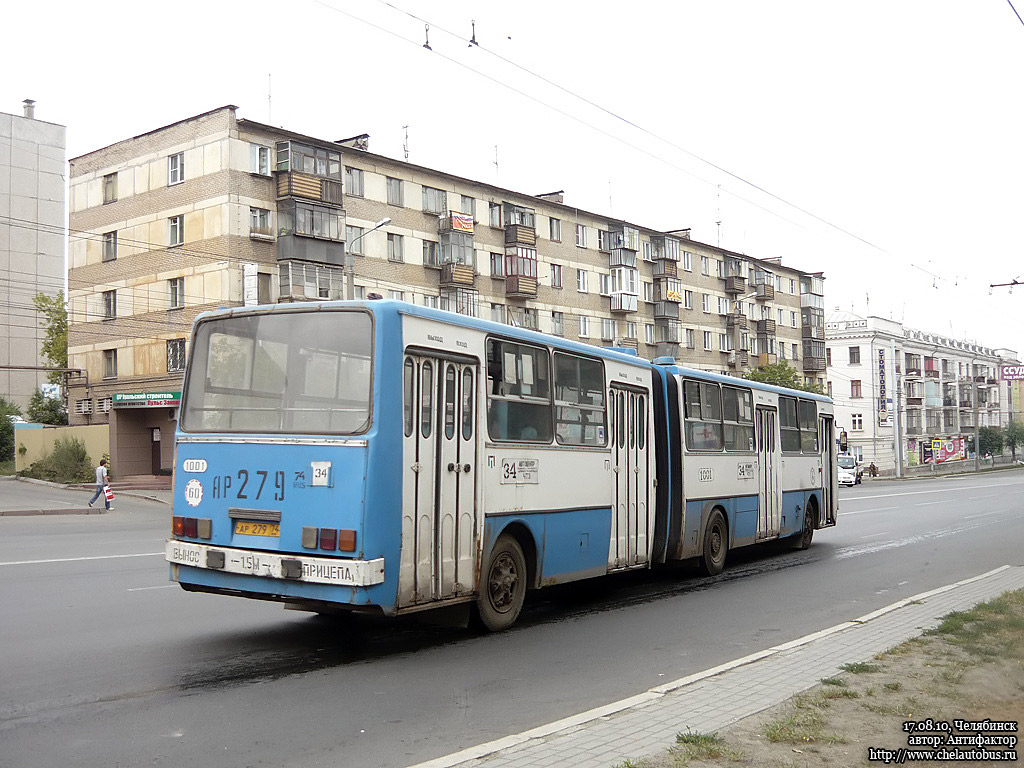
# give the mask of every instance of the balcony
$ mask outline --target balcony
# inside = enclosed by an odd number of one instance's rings
[[[457,232],[473,235],[474,231],[474,223],[471,215],[453,211],[449,212],[438,217],[439,226],[438,233]]]
[[[537,296],[538,282],[536,277],[528,277],[516,275],[510,275],[505,278],[506,293],[506,297],[513,298],[533,298]]]
[[[741,368],[747,366],[749,363],[749,356],[747,351],[742,350],[728,352],[728,358],[727,356],[728,365],[733,368]]]
[[[775,299],[775,289],[773,285],[765,283],[761,283],[756,286],[756,295],[755,297],[757,301],[770,301]]]
[[[776,324],[775,320],[765,319],[756,321],[756,332],[758,336],[772,336],[776,335]]]
[[[610,301],[610,308],[613,313],[627,313],[636,312],[638,308],[638,298],[636,294],[622,293],[612,293]]]
[[[658,344],[664,343],[677,344],[681,342],[683,337],[683,331],[681,323],[677,320],[656,320],[655,326],[656,338]]]
[[[905,378],[921,378],[922,373],[920,367],[910,367],[908,366],[905,373]]]
[[[613,268],[621,266],[637,268],[638,260],[636,251],[623,248],[614,248],[610,251],[609,258],[609,266]]]
[[[667,319],[678,320],[679,316],[679,303],[668,301],[655,302],[654,313],[655,319]]]
[[[918,408],[923,407],[924,403],[924,397],[916,397],[906,396],[906,404],[908,408]]]
[[[804,356],[803,361],[803,368],[804,372],[820,372],[826,370],[826,362],[825,358],[813,357]]]
[[[939,370],[935,369],[926,369],[924,372],[926,378],[938,379],[940,375]]]
[[[439,280],[440,287],[474,286],[476,276],[473,267],[469,265],[452,263],[442,264]]]
[[[654,277],[667,277],[674,278],[678,276],[678,265],[676,261],[662,259],[654,261],[653,272]]]
[[[682,293],[679,281],[659,279],[654,281],[653,292],[653,299],[655,303],[665,301],[679,303],[682,299]]]
[[[343,190],[341,182],[301,173],[293,172],[282,172],[277,177],[277,199],[296,197],[320,201],[335,205],[343,205]]]
[[[761,368],[767,366],[776,364],[778,361],[778,356],[774,353],[761,353],[757,355],[757,367]]]
[[[746,316],[740,313],[732,313],[727,316],[727,328],[731,330],[736,328],[745,329],[748,327],[748,321]]]
[[[505,245],[518,244],[532,246],[536,246],[537,236],[535,228],[520,224],[512,223],[505,227]]]
[[[725,278],[725,292],[731,294],[741,294],[745,292],[746,288],[746,280],[743,276],[735,275],[730,275]]]
[[[923,428],[918,425],[908,425],[906,431],[908,436],[917,436],[923,434]]]

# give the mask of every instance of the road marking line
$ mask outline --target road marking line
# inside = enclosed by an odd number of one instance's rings
[[[840,497],[840,500],[849,503],[869,499],[888,498],[938,493],[947,493],[959,491],[983,489],[990,490],[995,486],[992,485],[984,485],[980,486],[969,486],[922,491],[912,491],[904,493],[878,494],[880,495],[845,497]],[[1010,483],[1001,483],[996,487],[1007,487],[1021,484],[1012,482]]]
[[[988,572],[901,600],[858,618],[844,622],[794,640],[650,689],[645,692],[516,734],[512,734],[499,739],[470,747],[457,752],[416,764],[410,768],[451,768],[533,740],[547,737],[571,727],[576,727],[636,706],[658,700],[665,695],[694,683],[810,643],[818,639],[860,626],[873,619],[916,602],[990,577],[1009,569],[1010,565],[1004,565]]]
[[[879,508],[863,510],[859,510],[847,512],[841,512],[840,515],[844,517],[852,515],[874,512],[886,511],[899,509],[899,507],[886,507],[884,508]]]
[[[129,588],[125,591],[129,592],[144,591],[150,590],[171,588],[179,586],[176,582],[171,584],[161,585],[155,586],[135,588]]]
[[[873,538],[881,536],[887,535],[891,532],[880,532],[882,533],[878,533],[860,537],[862,540],[865,539]]]
[[[1000,514],[1004,511],[1001,510],[994,511],[965,516],[965,519],[973,519],[988,516]]]
[[[119,555],[93,556],[70,558],[47,559],[33,560],[0,562],[0,566],[61,563],[66,562],[76,562],[100,560],[143,557],[158,556],[164,556],[166,552],[155,552]]]
[[[927,502],[920,502],[915,504],[915,506],[924,506],[929,505],[942,504],[947,502],[947,500],[943,500]]]

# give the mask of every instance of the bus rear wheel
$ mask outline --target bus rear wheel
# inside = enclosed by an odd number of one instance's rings
[[[809,506],[805,511],[803,528],[801,533],[794,543],[794,548],[800,550],[805,550],[810,547],[816,525],[817,512],[813,506]]]
[[[495,543],[478,589],[477,612],[480,622],[488,631],[495,632],[505,630],[514,624],[524,604],[527,585],[526,561],[522,548],[517,540],[509,534],[502,534]]]
[[[728,533],[724,518],[720,510],[716,509],[712,513],[705,528],[703,548],[699,561],[700,568],[703,573],[710,576],[718,575],[724,568],[728,547]]]

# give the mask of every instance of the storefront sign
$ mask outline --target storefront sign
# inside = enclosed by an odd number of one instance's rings
[[[181,391],[176,392],[154,392],[132,393],[115,393],[112,397],[112,404],[115,408],[138,407],[175,407],[180,405]]]
[[[1005,381],[1024,381],[1024,365],[1003,365],[1001,368],[1001,379]]]
[[[930,450],[932,461],[937,464],[952,461],[966,460],[966,453],[967,441],[963,438],[957,437],[946,439],[935,439],[931,441],[931,450]]]
[[[880,349],[878,353],[878,376],[879,380],[878,397],[879,408],[878,417],[878,424],[881,426],[888,426],[890,421],[890,412],[887,401],[886,382],[885,359],[885,351]]]

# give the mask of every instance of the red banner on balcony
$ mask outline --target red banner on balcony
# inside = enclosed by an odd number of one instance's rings
[[[451,226],[452,230],[472,234],[474,230],[473,216],[467,214],[451,213]]]

